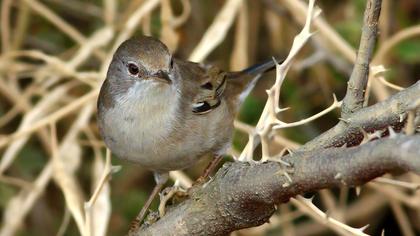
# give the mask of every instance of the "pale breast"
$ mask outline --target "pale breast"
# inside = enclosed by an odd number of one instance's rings
[[[158,159],[160,154],[158,146],[167,138],[172,131],[172,127],[175,121],[175,113],[177,109],[176,99],[177,93],[165,84],[147,81],[147,84],[143,82],[137,82],[126,93],[114,98],[114,105],[102,113],[101,118],[99,121],[105,142],[112,152],[121,158],[129,160],[147,166],[153,165],[154,160]]]
[[[102,112],[101,118],[99,120],[102,134],[106,144],[116,156],[139,164],[149,169],[164,171],[182,169],[192,165],[204,155],[222,153],[228,146],[233,127],[232,116],[229,112],[228,107],[224,101],[216,110],[205,115],[200,116],[184,111],[180,115],[179,100],[179,93],[166,85],[155,83],[145,86],[139,82],[123,94],[116,98],[113,106]]]

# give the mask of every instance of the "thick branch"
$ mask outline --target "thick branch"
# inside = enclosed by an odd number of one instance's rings
[[[307,151],[319,148],[338,147],[347,144],[347,146],[353,146],[359,144],[363,138],[362,129],[368,132],[373,132],[377,130],[383,130],[390,126],[391,126],[398,130],[402,128],[408,112],[412,107],[414,102],[419,98],[420,90],[420,80],[410,87],[392,96],[384,101],[365,108],[349,115],[349,116],[345,121],[341,121],[334,127],[302,146],[299,150]]]
[[[290,198],[299,194],[345,185],[350,186],[360,185],[387,172],[403,170],[420,173],[420,135],[410,136],[399,135],[393,138],[386,138],[351,148],[335,148],[295,154],[283,158],[293,166],[290,175],[292,179],[291,184],[282,173],[284,170],[280,163],[268,162],[263,164],[235,163],[227,163],[219,170],[213,180],[201,186],[194,187],[188,200],[173,208],[160,220],[148,227],[142,229],[136,235],[224,235],[235,230],[260,225],[266,222],[274,212],[276,204],[287,202]]]
[[[381,0],[368,0],[367,3],[364,15],[364,20],[359,48],[356,60],[351,76],[348,83],[347,90],[342,107],[342,117],[346,119],[349,115],[363,107],[365,89],[367,84],[369,72],[369,63],[370,63],[377,36],[378,27],[378,23],[381,7]]]

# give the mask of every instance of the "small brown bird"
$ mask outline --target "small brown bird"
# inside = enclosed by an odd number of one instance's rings
[[[242,102],[262,73],[273,68],[275,64],[273,60],[249,68],[238,72],[226,72],[214,66],[209,66],[173,58],[168,49],[163,43],[154,38],[142,36],[130,39],[122,43],[115,53],[108,70],[107,77],[102,86],[98,101],[98,123],[100,132],[107,146],[117,157],[137,163],[153,171],[157,185],[137,218],[138,224],[142,220],[151,202],[167,180],[169,171],[186,168],[192,165],[206,155],[220,156],[225,153],[230,144],[233,130],[233,120]]]

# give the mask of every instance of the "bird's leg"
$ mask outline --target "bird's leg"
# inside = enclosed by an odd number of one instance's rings
[[[146,213],[155,197],[156,197],[165,184],[169,178],[169,174],[168,172],[162,173],[154,172],[154,176],[156,184],[156,185],[153,190],[143,207],[133,222],[131,223],[130,232],[136,232],[139,227],[146,214]]]
[[[217,156],[209,163],[209,164],[206,168],[202,175],[198,178],[194,184],[195,185],[203,183],[209,176],[214,170],[218,165],[223,158],[223,156],[221,155]]]
[[[159,216],[160,218],[164,216],[166,211],[165,208],[166,208],[166,204],[170,199],[176,195],[181,195],[185,196],[187,195],[186,191],[181,188],[180,186],[174,185],[174,186],[166,188],[160,193],[160,202],[158,210],[159,212]]]

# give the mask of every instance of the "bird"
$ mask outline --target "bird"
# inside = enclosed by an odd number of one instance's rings
[[[108,148],[118,157],[140,165],[145,168],[152,170],[157,184],[135,220],[136,224],[140,224],[153,199],[157,195],[168,179],[169,171],[187,168],[206,156],[220,157],[225,154],[230,145],[234,128],[233,121],[242,103],[253,87],[260,76],[265,72],[275,68],[276,62],[271,60],[252,66],[241,71],[229,72],[223,70],[216,66],[192,62],[175,58],[160,40],[148,36],[137,36],[124,41],[115,52],[100,90],[97,105],[97,112],[99,132]]]

